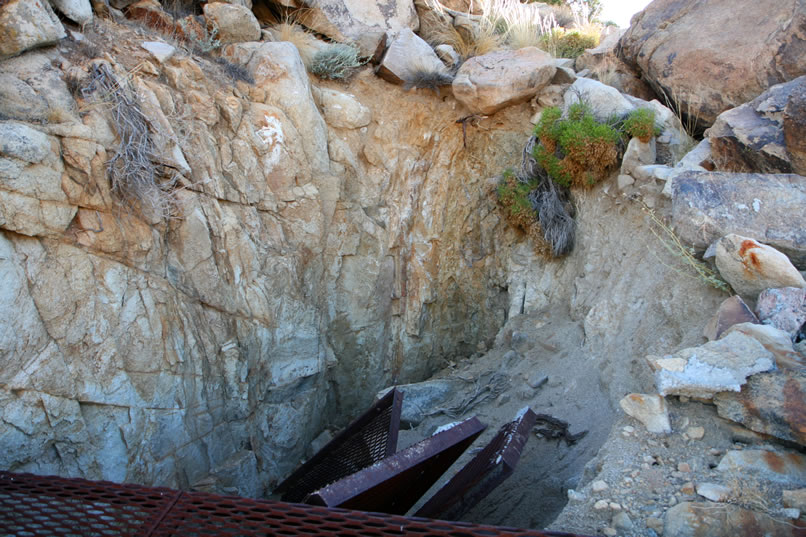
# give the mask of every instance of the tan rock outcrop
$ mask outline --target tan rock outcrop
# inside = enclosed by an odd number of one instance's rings
[[[0,5],[0,60],[17,55],[29,49],[42,46],[54,44],[66,35],[63,27],[47,1],[41,0],[11,0]]]
[[[803,74],[806,69],[802,31],[806,15],[799,0],[765,0],[744,5],[731,0],[700,2],[689,0],[656,0],[633,18],[631,26],[620,42],[620,56],[629,64],[636,66],[656,91],[679,103],[682,110],[700,120],[703,125],[711,125],[719,113],[751,100],[772,85],[790,80]]]

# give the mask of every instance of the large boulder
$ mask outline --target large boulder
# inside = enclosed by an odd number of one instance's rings
[[[804,525],[799,522],[792,523],[788,521],[774,518],[765,513],[749,510],[732,504],[705,502],[682,502],[669,509],[665,516],[663,531],[663,537],[733,537],[743,535],[764,535],[768,537],[794,537],[802,535]]]
[[[259,41],[261,36],[259,23],[250,9],[238,4],[229,4],[221,2],[206,3],[203,9],[208,25],[217,31],[217,39],[223,44],[254,41]]]
[[[795,266],[802,269],[806,266],[806,177],[789,174],[741,174],[718,172],[685,171],[675,176],[672,191],[672,217],[675,230],[682,240],[702,252],[717,239],[730,233],[749,235],[779,250],[788,256]]]
[[[634,18],[630,27],[620,42],[620,57],[640,70],[655,90],[677,101],[684,112],[690,112],[706,125],[712,124],[720,113],[751,100],[772,85],[793,79],[806,72],[806,42],[803,38],[803,29],[806,24],[806,12],[800,0],[711,0],[706,2],[695,0],[656,0]]]
[[[460,68],[452,84],[454,96],[474,113],[491,114],[508,106],[529,100],[551,81],[556,71],[554,60],[549,54],[535,47],[526,47],[518,50],[497,51],[469,59]]]
[[[382,2],[368,2],[364,0],[304,0],[305,7],[298,20],[307,27],[338,42],[351,42],[358,46],[362,56],[372,56],[389,30],[393,32],[406,28],[416,31],[419,27],[419,20],[412,0],[393,0]]]
[[[792,95],[797,91],[802,92],[806,89],[806,75],[792,81],[774,86],[753,100],[738,107],[726,111],[719,115],[713,126],[708,131],[714,161],[721,170],[740,172],[775,173],[790,173],[794,171],[786,144],[784,133],[784,111],[788,104]],[[790,136],[793,148],[797,153],[797,144],[801,143],[803,132]]]
[[[384,79],[395,84],[404,84],[413,87],[418,85],[419,79],[430,76],[436,81],[442,80],[450,84],[451,78],[447,69],[430,45],[409,29],[403,29],[394,35],[377,69],[377,74]]]
[[[721,275],[739,295],[755,300],[762,291],[769,288],[798,287],[802,288],[806,287],[806,281],[785,255],[770,246],[758,243],[754,239],[734,234],[729,234],[717,241],[715,263]]]
[[[574,67],[576,71],[590,70],[592,76],[603,83],[613,87],[624,93],[649,101],[656,98],[654,92],[645,81],[641,79],[635,68],[629,65],[617,56],[617,45],[626,28],[605,37],[597,47],[585,50],[575,61]]]
[[[586,78],[578,78],[568,89],[564,95],[564,103],[566,107],[574,103],[581,101],[589,105],[593,114],[598,121],[606,121],[612,116],[623,117],[635,109],[636,105],[631,102],[615,88],[594,80]]]
[[[85,24],[92,21],[93,15],[92,8],[89,0],[50,0],[55,8],[69,19],[79,24]]]
[[[66,35],[63,27],[47,1],[43,0],[12,0],[0,3],[0,60],[17,55],[29,49],[42,46],[53,44]]]

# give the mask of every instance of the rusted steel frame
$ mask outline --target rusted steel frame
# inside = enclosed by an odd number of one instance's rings
[[[374,464],[366,469],[346,477],[311,494],[305,501],[311,504],[396,514],[406,513],[487,427],[474,417],[434,435]]]
[[[455,520],[460,518],[512,474],[536,420],[536,414],[526,406],[513,421],[503,425],[489,443],[422,506],[414,516]]]
[[[395,452],[397,445],[403,394],[396,389],[392,389],[387,395],[375,402],[373,406],[351,423],[309,460],[298,468],[273,491],[286,501],[300,502],[310,493],[326,485],[362,469]],[[372,452],[370,445],[381,441],[385,442],[385,449],[381,452]]]

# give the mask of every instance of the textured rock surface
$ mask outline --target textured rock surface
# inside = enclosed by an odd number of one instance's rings
[[[770,325],[766,324],[743,323],[734,325],[727,330],[724,335],[737,331],[755,339],[767,350],[773,354],[779,368],[797,369],[803,366],[806,359],[795,353],[791,339],[789,334]]]
[[[783,112],[783,125],[784,143],[794,172],[801,175],[806,175],[806,85],[800,84],[791,92]]]
[[[359,47],[362,56],[372,56],[387,32],[408,29],[415,31],[419,28],[419,20],[412,0],[394,0],[380,3],[361,0],[303,0],[305,9],[299,20],[308,27],[338,42],[353,42]]]
[[[11,0],[0,5],[0,60],[17,55],[29,49],[56,43],[60,39],[66,36],[64,29],[47,1],[41,0]]]
[[[792,371],[780,371],[753,375],[739,393],[724,392],[716,395],[714,401],[721,416],[743,424],[751,430],[773,436],[777,438],[802,445],[806,445],[806,373]]]
[[[758,323],[759,321],[753,312],[738,295],[734,295],[723,302],[714,316],[704,330],[705,337],[712,341],[719,338],[729,329],[733,326],[742,323]]]
[[[389,82],[396,84],[403,84],[407,82],[411,82],[417,73],[435,73],[444,75],[449,80],[448,70],[428,43],[414,33],[410,29],[406,28],[394,34],[383,58],[378,67],[377,74]]]
[[[801,268],[806,267],[806,177],[796,175],[770,174],[734,174],[728,173],[687,171],[675,176],[672,189],[672,213],[675,230],[682,240],[703,252],[709,245],[722,236],[732,233],[750,236],[781,251],[788,256],[795,266]]]
[[[806,291],[803,287],[791,288],[771,289],[766,290],[759,295],[756,307],[756,312],[761,321],[787,333],[793,339],[806,321]]]
[[[585,50],[575,61],[574,66],[577,72],[588,68],[598,80],[622,92],[648,101],[657,97],[647,83],[640,79],[638,72],[632,67],[627,64],[617,56],[617,45],[626,28],[605,36],[597,47]]]
[[[770,537],[794,537],[801,534],[803,530],[801,526],[791,524],[787,521],[774,519],[765,513],[752,511],[735,505],[706,502],[683,502],[670,509],[666,516],[663,529],[663,537],[728,537],[758,535],[764,535]]]
[[[714,161],[720,170],[738,172],[761,173],[790,173],[794,171],[787,148],[784,132],[784,112],[793,94],[803,92],[806,87],[806,75],[789,82],[773,86],[755,99],[749,102],[720,114],[708,133]],[[798,142],[794,141],[794,150],[797,146]],[[790,140],[797,137],[790,135]]]
[[[551,81],[556,71],[553,58],[547,53],[534,47],[527,47],[514,51],[498,51],[471,58],[462,64],[452,84],[454,96],[473,113],[491,114],[508,106],[529,100]]]
[[[91,22],[93,15],[92,8],[89,0],[50,0],[54,8],[71,20],[81,25]]]
[[[253,41],[258,41],[260,37],[260,25],[250,9],[242,5],[219,2],[212,2],[204,5],[204,15],[209,28],[217,30],[217,39],[223,44]]]
[[[643,423],[647,430],[652,433],[669,433],[672,431],[664,398],[658,395],[638,394],[633,393],[626,396],[619,403],[622,409],[627,414]]]
[[[739,391],[749,375],[775,369],[775,357],[754,339],[737,332],[728,335],[720,340],[707,343],[701,346],[682,350],[675,354],[653,360],[653,365],[656,369],[656,384],[661,395],[681,395],[708,398],[721,391]]]
[[[614,88],[597,81],[586,78],[578,78],[568,89],[564,95],[564,102],[566,107],[581,100],[589,104],[594,115],[599,121],[605,121],[612,116],[623,117],[636,108],[627,98]]]
[[[752,100],[770,86],[796,78],[806,72],[806,58],[802,33],[806,14],[799,0],[763,0],[759,2],[748,2],[746,10],[732,0],[717,0],[706,2],[691,0],[656,0],[636,16],[627,32],[620,41],[620,55],[628,63],[639,68],[645,78],[659,93],[663,92],[680,103],[683,110],[689,110],[705,124],[711,124],[721,112]],[[765,17],[758,17],[758,13],[765,13]]]
[[[806,281],[785,255],[769,246],[761,244],[751,238],[733,234],[729,234],[717,241],[715,262],[721,276],[738,294],[754,300],[766,289],[788,287],[806,288]]]
[[[717,466],[717,470],[724,473],[730,473],[743,476],[755,475],[767,480],[781,483],[789,487],[806,485],[806,457],[796,452],[778,452],[756,449],[747,449],[740,451],[734,450],[728,451]]]
[[[332,127],[354,129],[367,126],[371,120],[371,113],[369,109],[363,105],[352,95],[326,88],[322,88],[318,93],[318,99],[325,122]]]

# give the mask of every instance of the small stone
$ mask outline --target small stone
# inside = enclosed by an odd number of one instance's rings
[[[606,500],[600,500],[596,502],[595,503],[593,507],[596,510],[603,510],[608,508],[610,503]]]
[[[695,487],[693,483],[694,482],[687,482],[680,488],[680,492],[683,494],[688,495],[693,495],[695,492]]]
[[[676,505],[677,503],[677,499],[675,496],[671,496],[667,501],[667,505],[672,506]]]
[[[613,510],[617,511],[622,509],[622,507],[619,503],[615,502],[611,502],[609,503],[609,507],[612,511]]]
[[[782,498],[784,507],[791,508],[796,508],[802,511],[806,511],[806,488],[802,489],[792,490],[784,490]]]
[[[696,488],[697,494],[704,497],[709,500],[717,502],[724,502],[731,496],[731,488],[722,485],[711,483],[699,483]]]
[[[737,324],[746,323],[757,323],[760,321],[739,295],[735,295],[722,302],[717,311],[705,328],[703,334],[709,341],[718,339],[731,327]]]
[[[663,531],[663,520],[659,518],[653,516],[649,517],[645,520],[646,527],[654,531],[659,535],[662,535]]]
[[[705,431],[704,427],[696,426],[698,427],[689,427],[686,431],[687,436],[694,440],[701,440],[704,436]]]
[[[682,403],[687,403],[691,400],[690,399],[688,396],[682,395],[680,396],[679,397],[679,401]]]
[[[607,536],[608,537],[615,537],[619,534],[618,533],[616,529],[609,527],[607,527],[602,530],[603,535]]]
[[[664,399],[658,395],[639,394],[634,393],[626,396],[619,403],[624,412],[644,424],[648,431],[652,433],[671,433],[671,427]]]
[[[710,448],[708,452],[710,455],[715,456],[719,456],[723,454],[722,450],[715,448]]]
[[[625,433],[630,434],[634,433],[635,432],[635,428],[631,426],[627,425],[629,426],[624,426],[622,429]]]
[[[629,175],[624,174],[620,174],[617,178],[617,185],[620,190],[624,190],[635,183],[635,180]]]
[[[689,464],[684,462],[683,463],[679,463],[677,466],[678,471],[684,473],[689,473],[691,472],[691,468]]]
[[[176,48],[166,43],[154,41],[149,41],[141,43],[141,47],[148,51],[160,64],[164,63],[170,59],[174,54],[176,50]]]
[[[548,376],[543,374],[538,374],[540,373],[536,372],[529,376],[526,382],[532,388],[536,390],[541,387],[548,382]]]
[[[609,486],[605,481],[601,480],[597,480],[592,483],[592,491],[596,493],[601,492],[606,490],[610,487]]]
[[[625,531],[632,529],[634,525],[632,521],[628,515],[624,512],[620,512],[612,517],[611,524],[614,528]]]
[[[580,502],[584,501],[586,497],[585,494],[584,494],[573,489],[569,489],[567,492],[567,496],[570,502],[571,501]]]
[[[784,508],[779,511],[782,517],[788,519],[798,519],[801,513],[800,509],[794,508]]]

